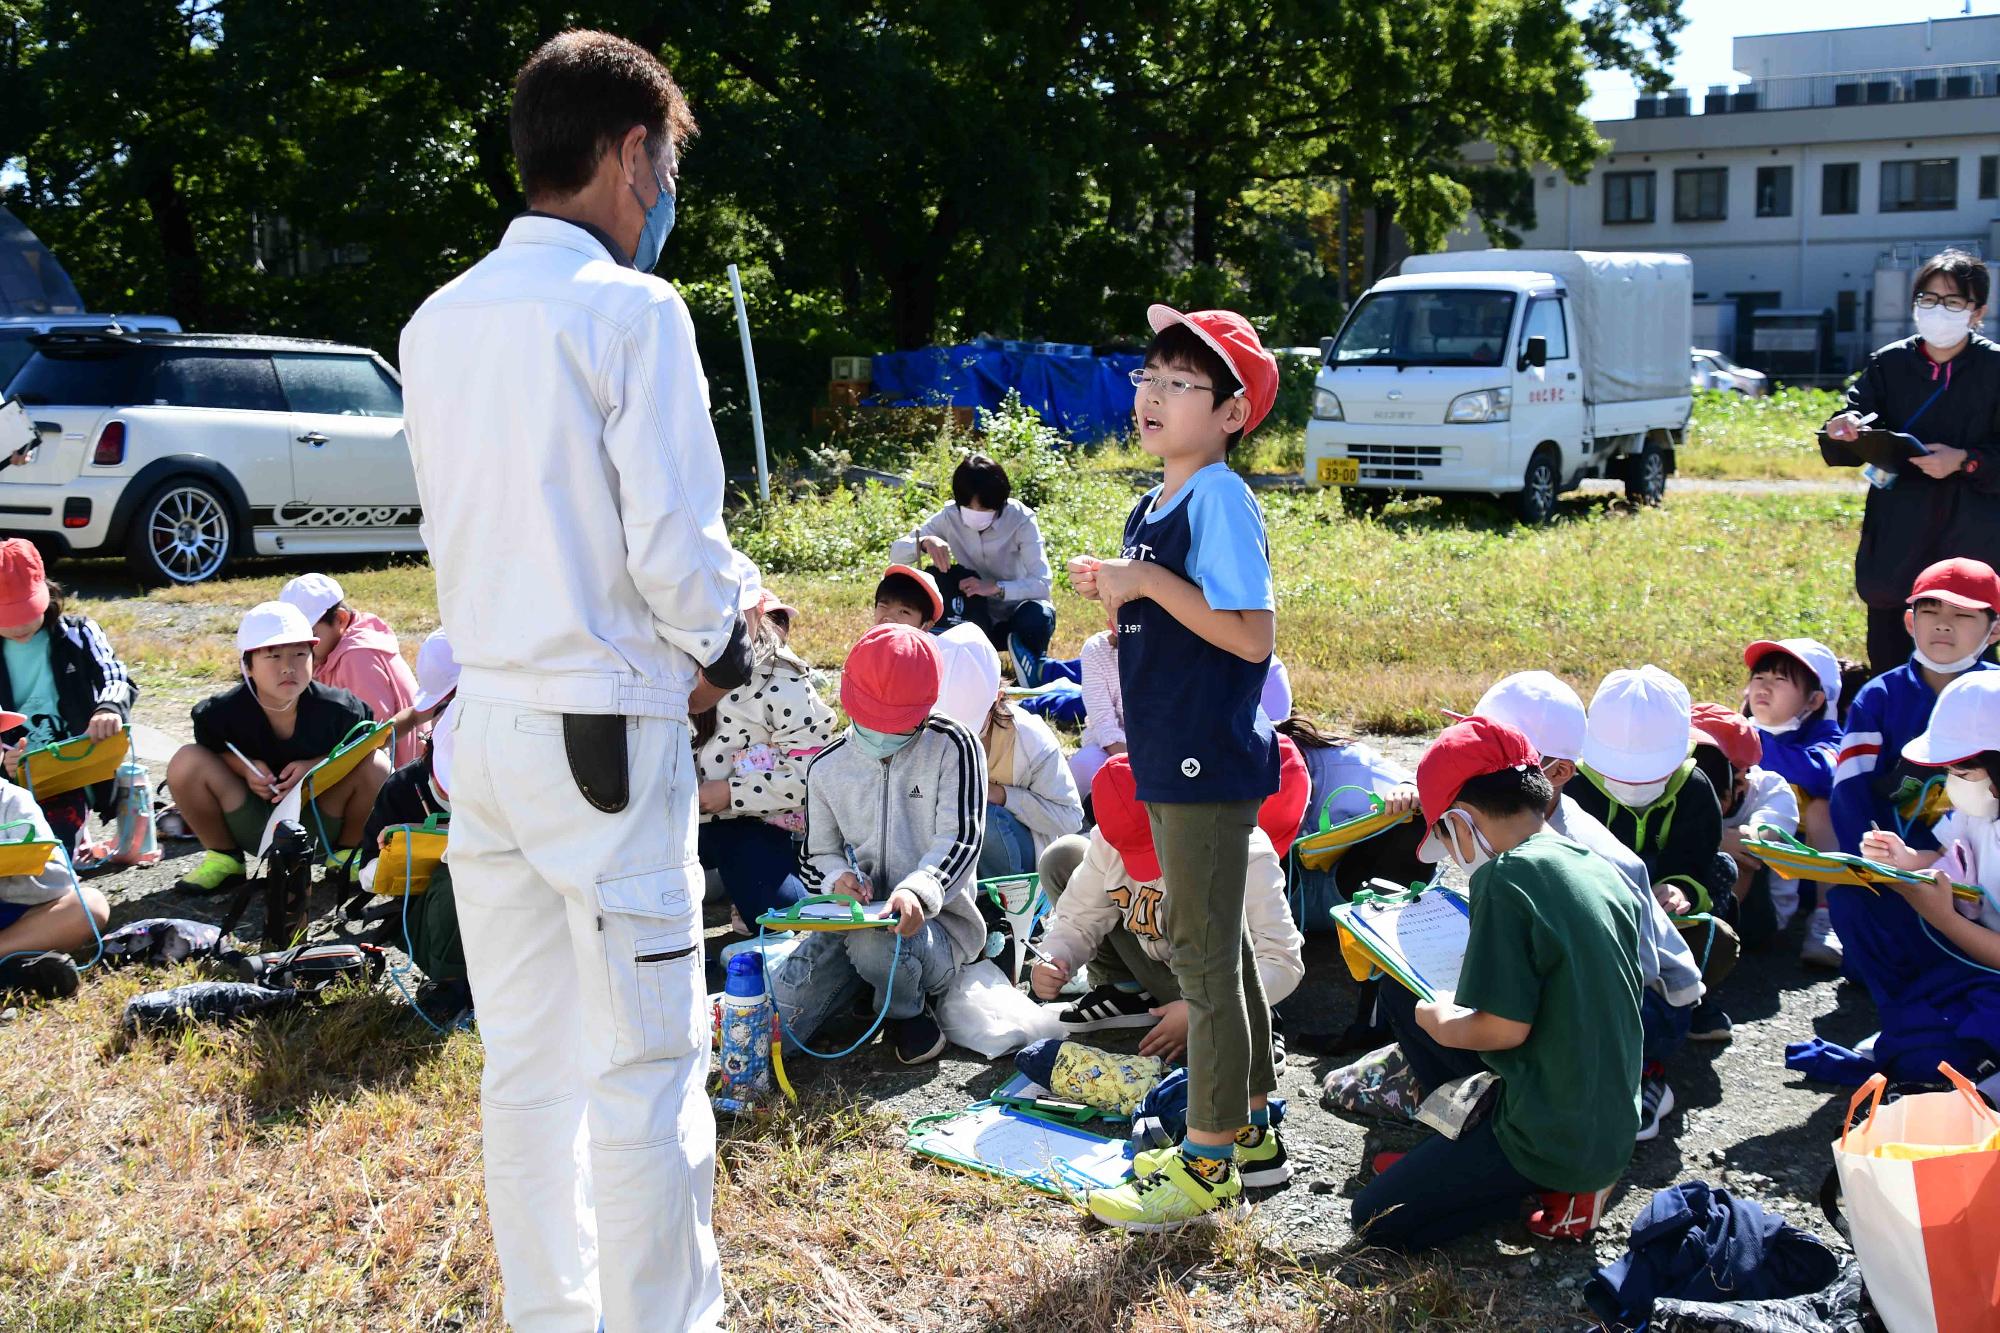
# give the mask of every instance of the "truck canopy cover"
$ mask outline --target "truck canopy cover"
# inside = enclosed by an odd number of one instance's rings
[[[1546,273],[1561,281],[1568,292],[1570,337],[1582,346],[1586,400],[1595,404],[1687,397],[1692,329],[1692,271],[1690,259],[1680,254],[1546,250],[1482,250],[1410,256],[1400,270],[1406,275],[1504,271]]]

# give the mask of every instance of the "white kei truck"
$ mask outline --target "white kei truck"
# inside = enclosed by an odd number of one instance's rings
[[[1655,503],[1663,493],[1690,415],[1691,262],[1684,255],[1540,250],[1486,250],[1411,256],[1397,276],[1378,282],[1351,308],[1337,335],[1324,341],[1305,447],[1304,482],[1349,488],[1364,506],[1393,493],[1470,492],[1510,497],[1523,521],[1540,524],[1553,516],[1557,497],[1590,477],[1619,477],[1632,499]]]

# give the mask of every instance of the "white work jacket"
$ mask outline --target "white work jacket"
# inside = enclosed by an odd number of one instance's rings
[[[738,610],[740,569],[722,522],[723,473],[688,311],[671,284],[618,263],[592,233],[561,219],[531,215],[513,220],[499,247],[422,304],[400,340],[406,427],[423,508],[422,531],[435,569],[440,611],[469,690],[567,712],[681,717],[697,671],[723,653]]]

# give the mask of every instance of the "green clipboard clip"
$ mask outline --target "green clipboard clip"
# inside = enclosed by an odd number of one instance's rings
[[[1080,1127],[1099,1120],[1116,1120],[1115,1116],[1089,1104],[1058,1099],[1012,1096],[996,1094],[986,1099],[990,1104],[1007,1107],[1036,1118],[1056,1123]]]
[[[1389,812],[1383,798],[1367,788],[1350,785],[1336,788],[1328,794],[1329,800],[1343,792],[1354,791],[1365,796],[1371,807],[1370,811],[1334,824],[1323,807],[1320,830],[1294,841],[1293,851],[1302,865],[1318,872],[1333,866],[1350,847],[1379,835],[1411,819],[1413,811]]]
[[[1361,934],[1348,926],[1346,917],[1358,909],[1367,906],[1399,906],[1414,902],[1434,886],[1427,883],[1413,883],[1407,889],[1382,892],[1365,889],[1356,892],[1348,903],[1335,905],[1332,915],[1342,956],[1352,978],[1358,982],[1367,980],[1378,972],[1389,976],[1424,998],[1429,998],[1426,989],[1406,975],[1392,967],[1363,941]],[[1439,886],[1441,892],[1451,892]]]
[[[1921,882],[1928,877],[1853,855],[1821,852],[1776,826],[1759,825],[1759,838],[1743,840],[1744,850],[1784,878],[1867,888],[1874,891],[1884,884]],[[1978,887],[1953,881],[1952,894],[1963,901],[1980,902],[1986,897]]]
[[[842,894],[809,895],[781,910],[770,911],[758,917],[757,924],[768,930],[803,931],[836,931],[896,926],[898,918],[886,913],[886,907],[877,908],[881,915],[871,914],[870,909],[878,905],[864,905],[851,896]]]

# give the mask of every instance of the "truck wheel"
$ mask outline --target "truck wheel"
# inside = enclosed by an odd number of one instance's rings
[[[234,516],[227,500],[205,482],[186,476],[171,480],[148,496],[132,516],[126,539],[126,559],[130,570],[142,585],[153,587],[199,583],[218,576],[229,560],[234,540]]]
[[[1665,451],[1656,443],[1648,442],[1639,453],[1626,460],[1625,491],[1627,500],[1635,504],[1653,506],[1662,503],[1667,485],[1668,469]]]
[[[1552,445],[1542,445],[1533,455],[1525,471],[1522,488],[1516,497],[1516,510],[1520,521],[1530,525],[1540,525],[1548,522],[1554,515],[1560,484],[1558,453]]]

